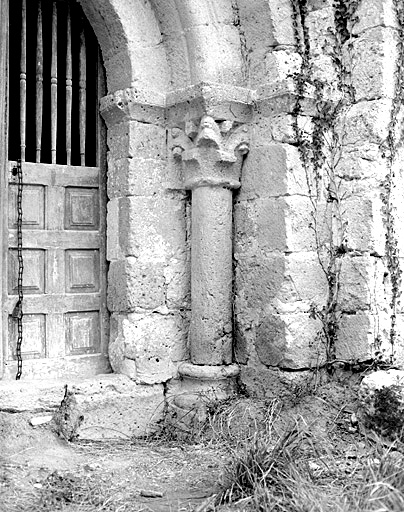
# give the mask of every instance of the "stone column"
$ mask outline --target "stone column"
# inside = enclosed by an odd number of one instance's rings
[[[230,121],[223,121],[217,124],[211,116],[204,115],[196,132],[194,123],[186,125],[186,135],[188,139],[187,149],[181,148],[176,154],[182,158],[184,177],[184,188],[192,190],[191,267],[191,322],[189,336],[191,363],[195,365],[227,365],[232,363],[232,190],[238,188],[243,155],[248,151],[246,126],[240,126]]]
[[[187,409],[196,405],[202,394],[214,393],[215,398],[225,397],[234,386],[232,378],[238,374],[238,366],[232,363],[233,318],[232,291],[233,284],[232,257],[232,200],[233,190],[240,187],[240,176],[243,157],[248,151],[248,126],[232,121],[216,121],[212,116],[203,115],[198,126],[193,122],[185,123],[185,133],[178,129],[172,129],[174,155],[182,161],[183,168],[184,188],[192,191],[191,260],[191,321],[189,333],[190,363],[184,363],[178,368],[182,379],[182,390],[175,400],[175,405]]]

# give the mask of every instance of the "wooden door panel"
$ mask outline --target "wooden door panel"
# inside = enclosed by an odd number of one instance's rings
[[[45,293],[45,250],[25,249],[22,251],[24,263],[24,269],[23,292],[25,295],[32,294],[41,294]],[[17,283],[18,269],[17,249],[10,249],[9,253],[8,278],[9,285],[8,292],[11,295],[18,295]]]
[[[98,189],[91,189],[85,188],[81,189],[66,187],[65,192],[65,230],[98,230],[99,226],[99,194]]]
[[[23,316],[23,328],[25,341],[22,350],[22,356],[24,360],[42,358],[46,357],[46,318],[44,314],[28,314]],[[16,347],[15,341],[17,338],[17,323],[9,316],[9,347],[13,359],[16,359],[15,347]]]
[[[44,229],[45,223],[45,187],[41,185],[27,185],[25,188],[22,202],[23,218],[23,227],[29,229]],[[9,229],[16,229],[17,225],[17,185],[10,185],[9,190]]]
[[[66,293],[90,293],[99,292],[100,286],[100,277],[99,250],[68,250],[66,253]]]
[[[68,313],[65,318],[66,324],[66,353],[70,355],[96,353],[100,351],[100,335],[99,330],[100,320],[98,311],[91,311],[87,312]]]

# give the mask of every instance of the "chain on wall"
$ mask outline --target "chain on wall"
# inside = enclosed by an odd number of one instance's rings
[[[13,311],[12,314],[13,319],[17,322],[17,340],[16,347],[17,367],[16,380],[19,380],[22,374],[22,358],[21,349],[23,337],[23,313],[22,309],[23,297],[23,273],[24,265],[22,251],[22,225],[23,215],[22,204],[23,182],[21,160],[18,159],[17,166],[13,168],[13,175],[17,177],[17,247],[18,269],[17,285],[18,299]]]

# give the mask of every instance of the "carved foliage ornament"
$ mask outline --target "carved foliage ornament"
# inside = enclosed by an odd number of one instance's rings
[[[237,189],[240,185],[239,180],[243,156],[249,152],[249,130],[247,125],[228,120],[216,121],[210,116],[204,115],[198,125],[193,121],[186,122],[184,131],[179,128],[171,129],[173,157],[177,160],[182,160],[184,167],[184,188],[193,188],[197,186],[223,186]]]

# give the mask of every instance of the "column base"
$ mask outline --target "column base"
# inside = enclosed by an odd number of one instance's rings
[[[234,394],[237,388],[236,379],[240,371],[238,365],[234,364],[230,365],[213,366],[203,365],[196,365],[189,363],[183,363],[179,368],[179,373],[181,377],[180,383],[173,398],[169,403],[168,410],[168,421],[177,431],[185,436],[189,435],[196,431],[200,431],[201,427],[205,424],[208,419],[208,414],[209,406],[216,401],[225,399]]]

